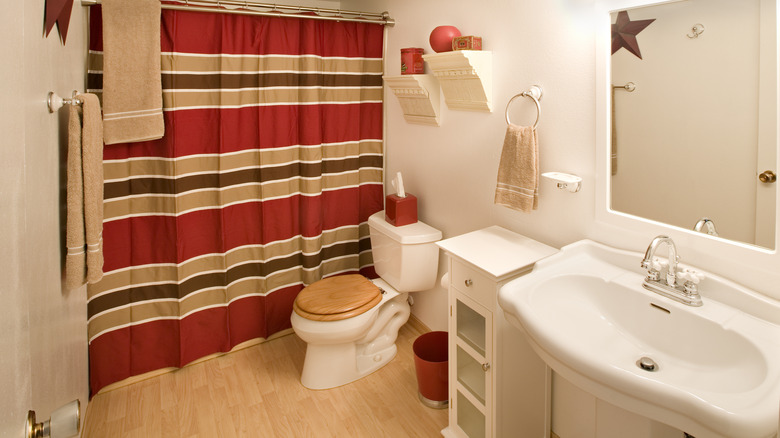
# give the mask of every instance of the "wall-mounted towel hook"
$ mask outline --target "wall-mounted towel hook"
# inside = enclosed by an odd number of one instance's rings
[[[516,98],[521,97],[528,97],[532,99],[535,104],[537,111],[537,117],[532,127],[534,129],[536,128],[539,122],[541,115],[541,107],[539,102],[543,95],[543,91],[541,87],[537,85],[533,85],[528,90],[518,94],[512,97],[507,104],[505,114],[507,125],[510,125],[511,123],[509,116],[509,109],[512,103]]]
[[[704,32],[705,28],[703,24],[697,23],[691,29],[693,34],[687,34],[687,37],[691,39],[698,38],[700,34]]]
[[[629,92],[632,92],[636,90],[636,84],[632,82],[628,82],[624,85],[612,85],[613,90],[614,89],[623,89]]]
[[[63,98],[53,92],[49,92],[47,96],[47,104],[50,113],[53,113],[60,109],[64,104],[81,105],[83,101],[77,99],[78,93],[76,90],[73,90],[71,98]]]

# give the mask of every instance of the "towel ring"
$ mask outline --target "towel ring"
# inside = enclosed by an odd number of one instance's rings
[[[511,124],[509,116],[509,109],[512,103],[516,98],[521,97],[527,97],[531,98],[534,102],[536,106],[537,112],[537,117],[532,127],[535,130],[540,120],[541,114],[541,108],[539,100],[541,99],[542,95],[542,91],[541,87],[537,85],[532,85],[528,91],[525,91],[512,97],[507,104],[505,114],[507,125]]]

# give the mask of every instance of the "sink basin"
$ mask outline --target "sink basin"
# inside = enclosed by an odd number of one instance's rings
[[[537,263],[532,272],[505,285],[499,292],[499,303],[509,321],[525,332],[534,350],[561,376],[597,397],[628,410],[700,437],[769,438],[777,434],[780,405],[780,304],[725,279],[709,274],[699,287],[704,303],[703,307],[690,307],[643,289],[644,271],[638,266],[643,254],[615,249],[587,240],[564,247],[560,252]],[[642,358],[650,358],[643,368],[639,363]]]

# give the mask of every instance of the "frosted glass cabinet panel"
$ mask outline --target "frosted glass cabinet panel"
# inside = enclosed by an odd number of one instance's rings
[[[455,359],[451,364],[451,373],[454,367],[455,383],[452,387],[455,393],[453,410],[455,429],[459,436],[472,438],[493,436],[492,429],[493,406],[494,402],[492,377],[493,313],[453,286],[453,317],[455,337],[454,347],[455,351]]]
[[[481,365],[475,358],[471,356],[459,346],[457,348],[457,372],[458,382],[483,404],[485,403],[485,373]]]
[[[480,412],[460,391],[457,395],[457,425],[468,437],[475,438],[483,438],[487,436],[486,427],[486,419],[484,413]]]
[[[485,351],[486,341],[485,337],[486,325],[485,317],[465,304],[460,299],[457,302],[457,323],[456,321],[458,339],[464,342],[475,350],[480,355],[485,356]]]

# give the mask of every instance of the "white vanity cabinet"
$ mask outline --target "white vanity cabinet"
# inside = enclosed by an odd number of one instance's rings
[[[437,242],[448,256],[448,283],[450,314],[449,323],[449,426],[441,432],[447,437],[487,438],[492,437],[545,438],[550,437],[550,370],[531,348],[522,333],[507,322],[497,302],[497,294],[500,287],[511,280],[530,272],[535,262],[558,251],[553,248],[497,226],[494,226]]]

